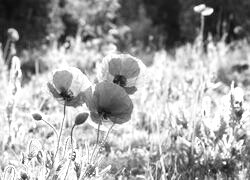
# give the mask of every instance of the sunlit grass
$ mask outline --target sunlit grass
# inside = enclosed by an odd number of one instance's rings
[[[248,166],[249,152],[247,152],[249,131],[248,118],[248,102],[244,100],[242,106],[245,111],[236,123],[236,127],[232,128],[229,122],[234,118],[233,101],[230,97],[230,85],[232,81],[243,88],[247,98],[248,92],[248,70],[241,72],[233,71],[231,67],[235,64],[248,63],[250,57],[249,50],[250,46],[243,41],[231,47],[222,43],[214,45],[211,41],[208,46],[208,53],[204,54],[200,49],[198,43],[185,45],[176,49],[174,55],[170,55],[164,50],[152,53],[152,65],[148,67],[144,85],[131,97],[134,104],[132,119],[115,130],[111,132],[104,150],[104,159],[99,165],[100,170],[111,165],[111,169],[105,174],[106,179],[114,179],[120,177],[124,179],[196,179],[222,178],[237,177],[242,180],[249,178]],[[95,80],[95,69],[92,69],[96,61],[101,61],[103,55],[93,45],[91,51],[83,44],[81,50],[74,48],[68,52],[54,48],[47,52],[42,58],[47,60],[49,67],[52,67],[49,71],[32,77],[31,81],[19,89],[10,132],[11,141],[8,137],[8,121],[6,117],[6,105],[8,101],[7,93],[8,81],[1,79],[1,99],[1,118],[0,163],[2,171],[9,165],[13,165],[16,169],[18,178],[21,171],[25,171],[30,177],[35,177],[39,170],[34,164],[34,169],[25,169],[21,162],[22,155],[27,153],[28,145],[31,139],[38,139],[41,143],[45,152],[54,149],[55,137],[53,130],[41,122],[34,122],[30,114],[35,110],[39,110],[46,114],[46,120],[58,129],[63,115],[63,105],[59,105],[49,94],[46,85],[51,70],[61,63],[77,66],[86,71],[91,80]],[[96,138],[96,132],[90,125],[86,124],[76,128],[74,132],[78,153],[86,152],[86,148],[93,149]],[[70,130],[78,113],[84,111],[86,107],[79,108],[67,108],[65,130],[62,135],[62,143],[70,136]],[[70,177],[75,176],[72,166],[69,171]],[[1,70],[1,77],[5,77],[6,71]],[[237,132],[230,132],[237,128]],[[66,168],[61,171],[65,174]],[[99,134],[102,138],[104,133]]]

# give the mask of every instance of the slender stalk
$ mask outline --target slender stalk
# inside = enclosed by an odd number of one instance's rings
[[[103,141],[104,145],[106,143],[108,136],[110,133],[115,124],[114,122],[109,129],[104,140]]]
[[[71,129],[70,137],[71,139],[71,143],[72,151],[73,153],[73,148],[74,150],[73,145],[73,132],[76,125],[74,124],[72,128]]]
[[[110,133],[115,124],[114,122],[109,129],[103,141],[102,142],[102,143],[104,146],[107,140],[108,136]],[[97,153],[94,158],[94,161],[96,159],[97,155]],[[99,151],[100,150],[100,146],[98,150]]]
[[[66,173],[64,179],[65,180],[68,174],[69,168],[71,164],[72,160],[70,158],[70,160],[67,167]]]
[[[70,137],[71,141],[72,155],[74,151],[73,142],[73,132],[76,125],[74,124],[72,128],[71,129]],[[69,168],[71,164],[72,160],[71,157],[69,163],[70,164],[68,164],[66,172],[64,179],[65,180],[68,174]]]
[[[64,104],[63,117],[60,129],[58,138],[57,147],[54,159],[56,159],[56,157],[58,153],[60,142],[63,128],[65,119],[66,111],[66,101]]]
[[[98,126],[97,137],[95,146],[90,159],[90,163],[91,163],[92,159],[98,145],[99,141],[99,134],[101,122],[102,119],[101,119],[98,124]]]
[[[57,142],[58,140],[58,136],[59,138],[57,131],[54,126],[50,124],[50,123],[43,119],[41,120],[44,121],[47,125],[51,127],[55,134],[57,138]]]
[[[66,152],[66,150],[70,137],[68,137],[65,143],[64,151],[63,154],[62,159],[64,159]]]

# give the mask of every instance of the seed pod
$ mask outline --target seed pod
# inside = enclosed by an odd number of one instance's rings
[[[77,115],[75,119],[75,125],[80,125],[84,123],[87,119],[89,115],[88,113],[81,113]]]

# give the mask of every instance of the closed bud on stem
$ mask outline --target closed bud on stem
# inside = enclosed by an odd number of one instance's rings
[[[75,125],[80,125],[84,123],[87,119],[89,115],[88,113],[81,113],[77,115],[75,119]]]
[[[43,119],[41,114],[39,113],[33,113],[32,116],[34,120],[39,121]]]

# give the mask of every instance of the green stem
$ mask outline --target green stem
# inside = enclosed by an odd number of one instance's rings
[[[104,146],[107,140],[108,136],[110,133],[115,124],[114,122],[109,129],[102,143]],[[97,155],[97,153],[94,158],[94,161],[96,159]],[[100,146],[99,148],[98,152],[100,150]]]
[[[67,167],[66,173],[64,179],[65,180],[68,174],[69,168],[71,164],[72,160],[70,158],[70,160]]]
[[[73,132],[76,125],[74,124],[71,130],[70,136],[71,140],[71,141],[72,153],[74,149],[73,146]]]
[[[107,140],[108,136],[110,133],[115,124],[114,122],[109,129],[104,140],[103,139],[103,144],[105,144]]]
[[[64,159],[65,157],[67,147],[69,139],[71,138],[69,137],[68,137],[65,144],[64,149],[63,155],[61,159]]]
[[[65,117],[66,113],[66,101],[64,104],[63,117],[60,129],[58,138],[57,147],[54,159],[55,160],[58,153],[60,142],[63,128],[64,124]]]
[[[92,160],[92,159],[98,145],[99,141],[99,135],[100,127],[102,119],[101,119],[98,124],[98,126],[97,137],[95,146],[90,159],[90,164]]]
[[[57,131],[54,126],[50,124],[50,123],[43,119],[41,120],[44,121],[47,125],[51,127],[55,134],[57,138],[57,142],[59,137]]]
[[[75,123],[71,129],[70,137],[71,139],[71,143],[72,153],[72,155],[74,151],[73,142],[73,132],[76,125]],[[72,160],[71,157],[69,163],[70,164],[68,164],[66,172],[64,179],[65,180],[68,174],[69,168],[71,164]]]

